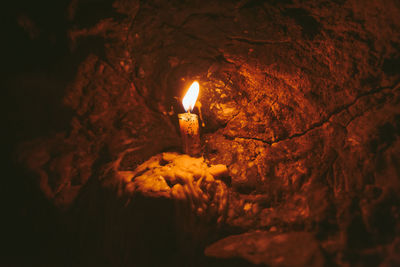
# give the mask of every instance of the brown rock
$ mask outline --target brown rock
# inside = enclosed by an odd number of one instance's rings
[[[96,214],[104,212],[104,218],[111,220],[117,217],[115,225],[125,225],[124,231],[129,231],[130,222],[141,219],[142,210],[151,217],[164,200],[168,205],[182,199],[182,215],[175,216],[166,211],[168,218],[192,234],[196,232],[196,214],[209,219],[207,223],[218,225],[222,235],[259,229],[277,229],[275,234],[262,232],[227,238],[234,252],[221,249],[221,255],[237,255],[251,262],[274,265],[323,264],[317,242],[306,231],[318,234],[318,238],[333,242],[329,257],[333,265],[354,265],[365,262],[362,251],[391,244],[399,238],[400,168],[400,48],[400,8],[397,0],[377,1],[269,1],[166,1],[156,0],[146,1],[126,0],[104,1],[104,7],[92,1],[73,0],[68,11],[70,20],[69,46],[80,55],[90,52],[80,65],[64,96],[64,102],[72,114],[71,124],[57,134],[44,135],[35,141],[25,143],[18,154],[21,162],[34,174],[41,193],[58,209],[87,207],[88,212],[78,218],[84,223],[91,211]],[[204,158],[198,161],[180,154],[180,140],[177,116],[183,110],[180,101],[185,89],[194,80],[199,80],[201,109],[205,126],[200,129]],[[396,248],[374,251],[377,264]],[[18,78],[22,87],[36,95],[41,90],[33,90],[30,80]],[[16,98],[22,107],[33,101],[23,91]],[[109,235],[107,240],[124,243],[123,233]],[[116,251],[112,250],[111,264],[122,259]],[[121,245],[122,255],[129,254],[131,247]],[[207,231],[199,232],[196,238],[205,240]],[[93,255],[104,255],[102,248],[96,248]],[[94,192],[105,190],[106,196],[97,197]],[[96,11],[94,17],[85,16],[93,7]],[[252,246],[243,247],[239,240],[251,242]],[[104,229],[100,226],[93,235],[102,235]],[[152,231],[138,235],[147,236],[150,244]],[[146,200],[134,202],[138,194]],[[36,120],[47,118],[43,111]],[[224,182],[228,173],[232,184]],[[40,39],[46,32],[38,29]],[[114,203],[119,208],[114,217]],[[38,23],[21,24],[39,27]],[[31,128],[40,128],[34,121]],[[198,104],[193,112],[200,113]],[[129,216],[131,207],[135,216]]]
[[[206,256],[221,259],[235,259],[233,258],[243,259],[257,266],[324,266],[324,257],[318,243],[311,234],[303,232],[295,232],[280,234],[268,232],[257,231],[239,235],[229,236],[207,247],[205,251]]]

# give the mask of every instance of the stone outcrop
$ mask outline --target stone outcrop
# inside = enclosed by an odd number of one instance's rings
[[[378,1],[290,1],[151,1],[117,0],[112,2],[113,14],[90,25],[85,25],[79,12],[83,1],[73,1],[68,12],[75,26],[68,32],[72,48],[78,51],[88,37],[101,39],[99,52],[90,54],[81,65],[64,98],[64,104],[73,110],[74,115],[68,131],[24,143],[18,153],[20,162],[36,175],[42,193],[68,218],[77,218],[78,226],[86,215],[74,213],[79,207],[91,214],[93,208],[88,201],[101,210],[110,203],[110,209],[104,209],[104,218],[116,215],[111,211],[119,207],[114,228],[123,225],[116,236],[97,229],[93,235],[105,235],[103,242],[122,244],[131,222],[142,216],[150,216],[153,223],[157,221],[150,212],[123,211],[167,206],[174,212],[177,205],[173,198],[184,199],[195,206],[185,211],[198,219],[207,213],[211,217],[201,227],[210,227],[203,239],[190,227],[178,247],[193,246],[193,251],[181,250],[187,259],[168,258],[169,262],[177,261],[185,267],[191,254],[201,265],[208,260],[200,256],[207,245],[206,256],[210,258],[242,258],[246,264],[264,264],[270,266],[322,266],[327,263],[340,266],[376,264],[396,265],[400,232],[400,40],[400,7],[395,0],[382,3]],[[203,158],[195,159],[174,152],[181,152],[177,114],[183,111],[180,101],[186,88],[194,79],[199,81],[202,118],[204,125],[201,130]],[[107,249],[111,266],[134,264],[135,257],[120,258],[117,250],[106,246],[93,248],[93,255]],[[135,254],[139,264],[147,264],[144,255],[151,255],[149,247],[140,247],[132,237],[126,246],[119,246],[124,256],[135,248],[142,252]],[[163,229],[154,233],[144,223],[137,227],[137,236],[163,235]],[[186,218],[173,213],[164,214],[172,228]],[[121,199],[139,202],[124,206]],[[82,233],[78,240],[90,239]],[[83,242],[83,250],[91,246]],[[95,190],[108,193],[96,195]],[[173,237],[166,235],[164,241]]]

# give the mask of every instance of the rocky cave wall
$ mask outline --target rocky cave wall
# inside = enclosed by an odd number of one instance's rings
[[[327,264],[343,266],[377,264],[392,266],[400,263],[400,206],[400,104],[400,4],[396,1],[289,1],[151,1],[117,0],[102,2],[112,13],[92,23],[85,22],[84,16],[93,3],[82,1],[71,1],[67,9],[68,16],[73,25],[67,33],[72,54],[87,40],[96,40],[97,48],[83,60],[62,101],[74,115],[68,129],[46,137],[23,143],[17,152],[19,160],[34,175],[41,192],[60,214],[65,228],[77,234],[81,250],[88,263],[93,263],[100,251],[111,266],[124,266],[134,263],[145,266],[153,253],[160,253],[146,247],[156,246],[168,263],[178,263],[184,266],[198,258],[200,265],[207,261],[196,254],[205,249],[209,258],[223,258],[231,265],[230,258],[241,258],[238,264],[265,264],[271,266],[320,266]],[[202,145],[206,164],[226,164],[229,174],[224,189],[229,196],[223,223],[215,226],[213,221],[200,222],[204,237],[196,234],[200,230],[189,223],[184,240],[174,244],[176,253],[165,252],[164,243],[181,235],[172,225],[177,225],[172,202],[159,197],[136,197],[127,205],[116,192],[121,183],[116,177],[118,172],[131,172],[152,156],[165,151],[181,151],[177,114],[183,112],[180,100],[192,80],[200,81],[201,112],[205,126],[201,128]],[[241,243],[264,247],[247,251]],[[194,248],[190,252],[181,249],[188,244]],[[190,216],[188,211],[181,219],[185,221]],[[206,264],[225,264],[223,260]],[[165,229],[156,223],[164,220]],[[297,262],[289,255],[298,255]],[[140,230],[130,230],[133,224]]]

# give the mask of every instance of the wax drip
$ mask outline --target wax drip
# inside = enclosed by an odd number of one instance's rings
[[[198,99],[195,105],[196,106],[198,107],[199,113],[199,117],[201,122],[201,126],[204,127],[205,127],[205,123],[204,122],[201,110],[202,105],[200,101]]]

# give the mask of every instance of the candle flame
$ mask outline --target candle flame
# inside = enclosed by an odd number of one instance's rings
[[[199,94],[199,83],[196,81],[194,81],[183,98],[182,103],[186,112],[191,111],[192,111],[194,107]]]

